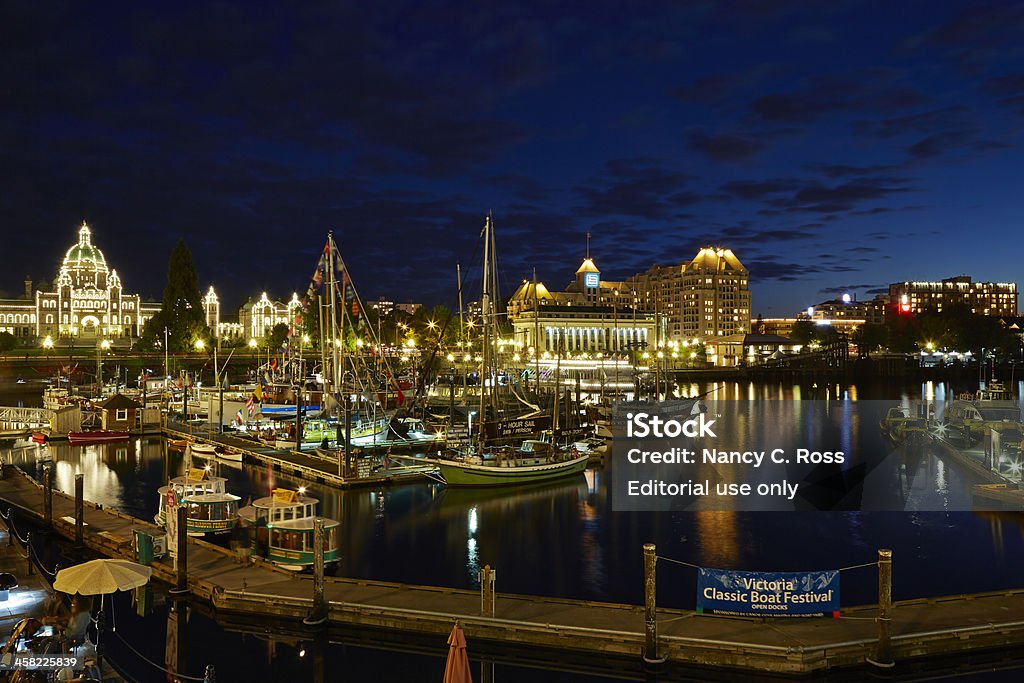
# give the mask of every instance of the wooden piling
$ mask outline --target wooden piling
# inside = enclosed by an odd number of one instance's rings
[[[187,555],[188,549],[187,544],[188,540],[187,525],[187,507],[179,504],[176,508],[177,519],[176,558],[177,562],[176,581],[176,586],[168,591],[175,595],[181,595],[189,592]]]
[[[43,465],[42,475],[44,500],[44,522],[47,529],[52,529],[53,523],[53,473],[51,464],[47,463]]]
[[[895,663],[892,655],[891,640],[892,584],[892,549],[879,549],[878,554],[878,612],[877,623],[878,641],[874,656],[868,659],[870,664],[883,668],[892,668]]]
[[[661,663],[665,661],[665,657],[659,657],[656,612],[656,544],[646,544],[643,546],[644,566],[645,627],[645,642],[643,654],[644,661],[651,664]]]
[[[313,524],[314,532],[313,594],[313,602],[311,612],[303,621],[308,625],[321,625],[327,620],[328,612],[325,597],[325,568],[324,551],[325,535],[323,518],[316,517]]]
[[[84,474],[75,474],[75,547],[80,549],[83,545],[84,515]]]
[[[494,590],[494,586],[496,577],[496,571],[489,566],[491,565],[485,565],[481,571],[479,577],[481,593],[481,616],[490,617],[495,617],[495,606],[496,598]]]

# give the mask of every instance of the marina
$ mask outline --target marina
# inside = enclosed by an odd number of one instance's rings
[[[480,592],[327,577],[323,588],[330,622],[442,635],[457,621],[476,639],[588,652],[612,657],[638,657],[644,650],[646,636],[643,607],[610,603],[583,602],[500,593],[481,606]],[[877,653],[876,607],[847,608],[838,620],[781,620],[770,631],[758,627],[759,619],[721,619],[677,609],[659,609],[658,654],[670,661],[784,673],[802,673],[863,663]],[[894,602],[890,632],[893,656],[901,659],[1024,643],[1024,590]],[[220,612],[294,622],[310,616],[314,606],[313,581],[300,579],[263,562],[238,566],[227,550],[191,538],[187,543],[188,590]],[[131,539],[141,529],[156,534],[159,528],[89,503],[84,506],[84,526],[78,527],[73,498],[56,492],[51,506],[53,529],[71,541],[80,533],[83,545],[107,556],[134,558]],[[8,466],[0,483],[0,501],[18,510],[19,517],[45,523],[38,510],[46,508],[43,488]],[[151,563],[155,575],[173,585],[181,576],[164,560]]]

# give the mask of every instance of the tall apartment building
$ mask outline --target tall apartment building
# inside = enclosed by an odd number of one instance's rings
[[[1018,296],[1016,283],[1008,282],[973,282],[970,276],[958,276],[938,281],[909,281],[889,284],[889,302],[899,313],[914,313],[926,311],[940,312],[954,306],[965,305],[975,314],[1002,316],[1015,316],[1017,312]]]
[[[730,249],[705,247],[698,252],[694,259],[677,266],[656,265],[644,272],[631,277],[626,283],[640,292],[639,305],[645,310],[662,316],[669,340],[716,337],[750,332],[750,308],[749,273]]]

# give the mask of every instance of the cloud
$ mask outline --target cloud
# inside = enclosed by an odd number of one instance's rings
[[[592,177],[585,183],[574,188],[575,193],[585,202],[577,209],[583,216],[630,216],[654,220],[680,216],[680,208],[690,206],[703,200],[701,195],[683,188],[694,178],[690,174],[668,168],[664,159],[644,158],[615,159],[607,161],[602,171]]]
[[[765,145],[752,137],[729,134],[709,134],[702,132],[693,132],[688,136],[687,144],[690,149],[713,161],[728,163],[743,161],[750,158],[765,149]]]

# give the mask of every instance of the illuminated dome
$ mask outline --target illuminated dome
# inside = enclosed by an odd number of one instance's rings
[[[79,241],[67,251],[63,264],[64,268],[85,268],[106,271],[107,267],[102,252],[91,243],[91,230],[84,221],[79,231]]]

